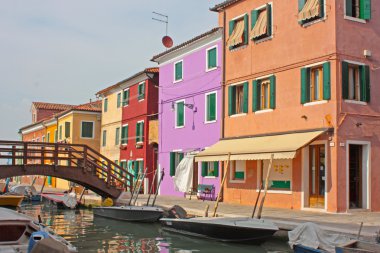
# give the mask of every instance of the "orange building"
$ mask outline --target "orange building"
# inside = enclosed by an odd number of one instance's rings
[[[231,166],[223,194],[224,202],[255,204],[261,183],[265,180],[270,158],[275,155],[269,181],[269,191],[265,202],[266,206],[294,209],[317,210],[333,212],[345,212],[354,209],[380,210],[380,196],[376,194],[380,189],[380,158],[377,154],[380,150],[380,103],[375,95],[380,93],[380,87],[376,85],[380,80],[380,48],[379,44],[380,16],[370,15],[380,7],[380,2],[367,0],[311,0],[295,1],[273,0],[228,0],[210,9],[219,13],[219,25],[225,28],[224,89],[224,119],[222,127],[222,140],[198,155],[197,160],[225,160],[231,154]]]

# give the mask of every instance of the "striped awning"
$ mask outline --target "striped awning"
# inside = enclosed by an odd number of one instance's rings
[[[307,0],[303,8],[299,13],[298,15],[298,19],[299,21],[303,21],[309,19],[319,16],[321,14],[321,10],[320,1],[318,0]]]
[[[244,24],[244,20],[238,20],[236,24],[234,29],[227,42],[227,46],[230,47],[232,47],[240,44],[243,43]]]
[[[260,14],[253,29],[251,31],[250,35],[250,39],[254,39],[259,37],[267,33],[268,20],[267,11],[263,10]]]

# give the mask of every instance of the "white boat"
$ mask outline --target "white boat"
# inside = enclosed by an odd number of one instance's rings
[[[37,238],[38,239],[44,240],[44,238],[33,237],[33,233],[40,232],[38,231],[46,232],[49,238],[53,239],[53,241],[58,247],[62,247],[63,244],[66,252],[77,252],[77,249],[63,238],[53,233],[50,229],[39,223],[35,222],[29,217],[23,214],[17,212],[13,210],[4,208],[0,208],[0,252],[5,253],[27,253],[30,240],[33,239],[37,242]]]

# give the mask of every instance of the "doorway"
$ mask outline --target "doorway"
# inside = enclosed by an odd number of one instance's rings
[[[352,209],[359,208],[363,208],[363,151],[363,145],[351,144],[349,146],[349,204],[349,208]]]
[[[326,158],[325,160],[326,154],[325,145],[310,145],[309,160],[310,163],[309,168],[309,208],[316,208],[325,209],[325,189],[326,183],[325,179],[326,165]]]

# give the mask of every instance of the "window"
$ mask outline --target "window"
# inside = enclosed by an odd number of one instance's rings
[[[180,128],[184,127],[185,123],[185,101],[177,101],[175,105],[175,113],[176,117],[175,121],[176,123],[175,127],[178,128]]]
[[[107,112],[108,110],[108,98],[105,98],[104,101],[104,106],[103,104],[104,108],[104,110],[103,108],[104,112]]]
[[[94,138],[94,122],[81,121],[81,138]]]
[[[245,179],[246,161],[232,161],[231,164],[232,168],[231,173],[231,180],[238,181],[244,181]]]
[[[306,68],[301,68],[301,103],[303,104],[311,102],[319,101],[324,100],[328,100],[331,98],[330,69],[330,63],[326,61],[323,65]]]
[[[253,111],[255,112],[261,110],[271,109],[275,109],[276,103],[276,99],[275,95],[276,91],[276,79],[274,75],[273,75],[268,78],[253,81]]]
[[[65,138],[69,138],[70,137],[70,133],[71,129],[70,130],[71,126],[71,123],[69,122],[65,122]]]
[[[125,106],[129,105],[130,90],[128,89],[127,89],[123,91],[123,106]]]
[[[58,140],[58,130],[55,130],[54,135],[54,142],[56,143]]]
[[[45,136],[42,136],[42,142],[46,142]]]
[[[50,132],[47,132],[47,135],[46,142],[50,142]]]
[[[206,51],[207,61],[207,66],[206,70],[209,71],[217,68],[217,46],[211,48]]]
[[[237,85],[232,85],[228,87],[229,89],[229,101],[228,99],[229,105],[229,116],[237,114],[246,113],[248,113],[248,82],[245,82],[245,83]]]
[[[298,3],[299,11],[298,16],[298,20],[301,25],[304,24],[311,22],[324,17],[324,8],[325,0],[299,0]]]
[[[345,12],[346,16],[366,20],[370,20],[371,18],[371,0],[345,0],[345,8],[346,8]]]
[[[279,160],[273,160],[271,173],[270,176],[268,185],[268,189],[273,190],[284,190],[288,191],[291,190],[292,172],[292,160],[290,159],[281,159]],[[270,160],[262,160],[264,161],[260,161],[261,165],[261,177],[259,177],[261,180],[263,187],[265,187],[265,182],[267,174],[269,164]]]
[[[177,82],[183,80],[183,62],[182,60],[180,61],[175,63],[174,66],[174,81]]]
[[[63,126],[61,124],[59,127],[59,140],[63,139],[62,138],[62,133],[63,129],[62,131]]]
[[[115,145],[119,145],[120,143],[120,128],[118,128],[120,127],[116,128],[115,137]]]
[[[206,95],[206,122],[215,122],[217,118],[216,115],[217,111],[216,96],[217,96],[216,92],[211,93],[207,94]]]
[[[144,161],[142,160],[136,160],[134,163],[135,176],[138,176],[140,174],[141,176],[144,172]]]
[[[123,94],[119,93],[117,95],[117,108],[120,108],[121,106],[121,95]]]
[[[177,167],[180,162],[181,162],[184,157],[184,154],[179,152],[170,152],[170,176],[175,176],[176,167]]]
[[[227,45],[229,48],[229,50],[231,50],[239,47],[248,44],[248,16],[246,13],[243,17],[232,20],[229,23],[229,37],[227,41]]]
[[[128,125],[124,125],[123,127],[122,125],[121,136],[121,144],[127,144],[128,142]]]
[[[145,82],[143,82],[139,84],[138,87],[138,99],[139,101],[144,99],[145,97]]]
[[[266,6],[258,9],[253,10],[251,13],[251,26],[250,39],[256,41],[269,37],[272,35],[272,8],[271,4],[266,4]]]
[[[136,143],[142,143],[144,140],[144,121],[139,121],[138,123],[137,121],[136,128]]]
[[[219,162],[202,162],[202,177],[218,177],[219,173]]]
[[[106,130],[103,130],[102,141],[102,146],[105,147],[106,146],[107,132]]]
[[[370,70],[369,66],[365,65],[360,65],[348,63],[343,61],[342,64],[342,91],[343,99],[350,100],[360,101],[365,102],[370,102]]]
[[[125,160],[121,160],[119,166],[123,168],[123,169],[127,169],[127,161]],[[122,172],[119,170],[120,175],[119,173],[118,177],[124,177],[127,176],[123,173],[125,172]]]

